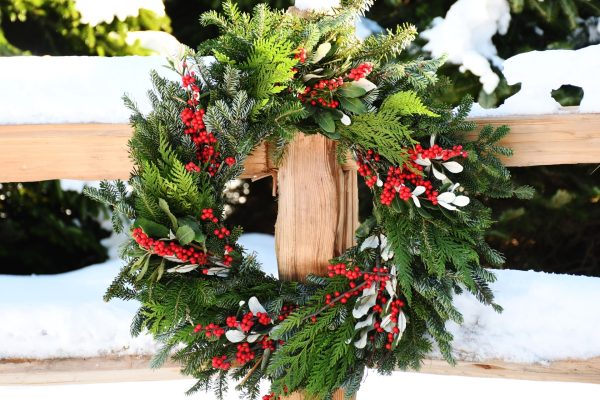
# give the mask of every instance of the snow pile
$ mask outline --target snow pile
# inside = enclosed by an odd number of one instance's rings
[[[441,57],[446,54],[449,61],[460,66],[462,72],[469,71],[480,77],[483,88],[487,93],[493,93],[499,82],[499,77],[492,70],[488,59],[496,66],[500,66],[502,59],[497,56],[497,50],[491,40],[496,33],[503,35],[507,32],[511,17],[509,3],[505,0],[458,0],[448,11],[445,18],[438,17],[433,20],[433,24],[431,28],[422,32],[421,37],[428,40],[423,50],[431,52],[434,57]]]
[[[470,295],[464,294],[455,298],[455,304],[464,316],[464,324],[460,326],[449,322],[449,327],[455,338],[454,347],[458,355],[473,359],[501,359],[507,361],[531,363],[572,358],[582,359],[600,356],[600,309],[594,305],[600,304],[600,278],[552,274],[530,271],[501,270],[495,271],[499,280],[492,285],[498,303],[504,308],[504,312],[499,314],[481,304]]]
[[[593,306],[600,303],[600,278],[596,278],[507,270],[496,271],[499,280],[491,286],[497,295],[497,302],[505,308],[503,314],[497,314],[490,307],[482,306],[471,294],[456,296],[455,303],[464,316],[464,325],[449,323],[448,328],[455,337],[454,348],[459,358],[472,360],[495,359],[517,362],[533,363],[572,358],[582,359],[600,356],[600,308]],[[113,301],[107,304],[102,302],[103,293],[118,271],[121,262],[113,259],[105,263],[65,274],[50,276],[1,276],[0,284],[0,358],[43,358],[77,356],[95,356],[109,353],[126,354],[146,354],[154,352],[157,346],[146,334],[134,339],[129,336],[129,325],[138,304],[134,302]],[[251,252],[256,250],[258,259],[267,273],[277,276],[274,237],[262,234],[245,234],[239,243]],[[114,251],[120,238],[113,238],[111,247]]]
[[[35,358],[90,357],[108,354],[153,354],[159,347],[148,334],[134,338],[130,337],[130,323],[139,304],[133,301],[112,300],[108,303],[103,302],[102,296],[122,266],[122,262],[116,259],[117,247],[124,237],[112,236],[105,245],[109,246],[112,259],[107,262],[64,274],[35,276],[14,276],[0,275],[0,358]],[[257,260],[265,265],[267,272],[276,274],[276,263],[273,236],[247,233],[240,240],[241,245],[258,252]]]
[[[169,79],[178,80],[178,74],[164,67],[167,63],[162,56],[143,57],[135,56],[106,58],[100,57],[49,57],[0,57],[0,111],[0,124],[55,123],[87,123],[91,122],[110,123],[125,123],[129,121],[130,111],[125,107],[121,98],[124,92],[135,100],[142,111],[148,113],[152,106],[145,95],[150,86],[149,72],[154,69]]]
[[[301,10],[327,11],[331,9],[336,7],[340,7],[340,0],[295,0],[294,5],[297,8]]]
[[[144,48],[152,51],[155,55],[172,56],[176,55],[180,53],[183,45],[172,35],[166,32],[160,31],[136,31],[132,32],[128,32],[126,38],[127,45],[133,45],[137,42]]]
[[[521,83],[521,90],[510,97],[497,109],[486,110],[478,107],[472,111],[471,116],[530,114],[550,114],[558,112],[562,106],[552,98],[552,90],[558,89],[564,85],[580,86],[583,90],[584,95],[579,108],[579,112],[588,113],[600,112],[600,80],[596,77],[600,67],[600,44],[576,50],[557,50],[533,51],[519,54],[506,60],[503,65],[503,73],[510,85]]]
[[[143,8],[152,11],[160,16],[165,16],[165,8],[162,0],[75,0],[75,6],[81,15],[81,22],[94,26],[104,22],[108,23],[112,22],[115,17],[122,21],[129,17],[135,17],[139,15],[139,10]]]

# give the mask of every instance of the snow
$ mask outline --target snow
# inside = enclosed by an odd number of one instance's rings
[[[507,32],[511,17],[509,3],[505,0],[459,0],[448,9],[445,18],[438,17],[433,20],[432,27],[422,32],[420,36],[429,41],[423,48],[431,53],[433,57],[447,56],[449,61],[459,65],[462,72],[469,71],[478,76],[486,93],[493,93],[499,82],[499,76],[491,70],[490,61],[496,66],[500,66],[502,59],[497,56],[497,50],[492,41],[492,37],[497,33],[503,35]]]
[[[519,54],[506,60],[503,65],[503,73],[510,85],[521,83],[521,88],[519,92],[505,100],[504,104],[495,109],[484,109],[478,106],[471,112],[471,116],[483,116],[529,114],[551,114],[559,112],[561,108],[560,104],[552,98],[551,92],[565,85],[579,86],[584,90],[584,95],[579,107],[579,112],[586,113],[600,113],[600,82],[597,78],[597,73],[600,69],[600,44],[590,46],[577,50],[556,50],[534,51]]]
[[[521,399],[527,398],[552,400],[565,399],[600,399],[600,385],[562,382],[548,382],[451,376],[441,376],[421,373],[395,372],[390,376],[380,376],[374,371],[369,371],[357,395],[358,400],[413,398],[459,400],[504,400],[508,398]],[[139,398],[146,400],[188,400],[192,399],[207,400],[216,399],[211,393],[199,392],[191,397],[184,394],[196,381],[189,379],[179,380],[90,384],[10,386],[0,386],[0,398],[5,399],[32,400],[47,400],[116,399]],[[239,400],[239,393],[234,390],[232,383],[224,398],[226,400]],[[268,392],[268,383],[263,381],[260,386],[263,394]],[[389,395],[397,392],[396,396]]]
[[[449,322],[448,327],[455,337],[454,347],[459,357],[471,360],[496,359],[516,362],[533,363],[572,358],[582,359],[600,356],[600,308],[591,306],[600,303],[600,278],[550,274],[529,271],[499,270],[497,282],[492,285],[497,297],[497,301],[506,310],[499,315],[489,307],[485,307],[469,294],[457,296],[455,303],[464,316],[465,323],[460,326]],[[156,350],[156,346],[148,336],[129,338],[129,324],[137,306],[135,302],[114,301],[103,304],[101,297],[122,264],[116,258],[116,246],[123,238],[112,237],[109,244],[113,258],[105,263],[63,274],[48,276],[0,276],[0,358],[13,357],[42,358],[73,356],[95,356],[109,353],[122,354],[149,354]],[[251,252],[255,251],[266,272],[277,276],[274,238],[269,235],[252,233],[241,236],[240,244]]]
[[[129,45],[133,45],[137,40],[143,48],[151,51],[156,55],[172,56],[179,53],[182,45],[174,36],[166,32],[158,31],[136,31],[132,32],[127,32],[126,41]]]
[[[129,17],[137,17],[141,8],[152,11],[160,16],[165,16],[165,8],[162,0],[75,0],[75,6],[81,15],[81,21],[86,24],[89,24],[94,26],[104,22],[108,23],[112,22],[115,17],[122,21]]]
[[[375,21],[364,17],[360,17],[356,22],[355,26],[356,28],[356,37],[361,40],[365,39],[372,34],[377,34],[383,32],[383,28]]]
[[[327,11],[331,9],[336,7],[340,7],[340,0],[295,0],[294,5],[297,8],[301,10]]]
[[[125,123],[129,121],[130,111],[125,107],[121,98],[124,93],[129,94],[138,104],[142,112],[149,112],[152,108],[145,95],[150,86],[149,73],[152,69],[157,70],[161,75],[173,80],[180,79],[176,73],[164,67],[167,63],[164,57],[154,56],[147,57],[133,56],[108,58],[98,57],[32,57],[0,57],[0,110],[0,124],[53,123]]]

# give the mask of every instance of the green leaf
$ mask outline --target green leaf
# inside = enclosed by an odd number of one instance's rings
[[[360,97],[366,94],[368,92],[364,88],[354,84],[354,82],[350,82],[345,84],[338,89],[337,93],[344,97],[349,98],[355,98]]]
[[[185,225],[181,226],[180,225],[176,232],[176,235],[177,239],[181,245],[186,245],[190,243],[195,237],[195,233],[193,229],[189,226]]]
[[[429,219],[433,218],[432,217],[432,215],[422,207],[416,207],[415,205],[414,209],[415,208],[422,218]]]
[[[198,222],[194,219],[190,217],[185,217],[177,219],[180,226],[186,225],[193,229],[194,233],[194,237],[193,240],[197,242],[202,244],[206,242],[206,237],[202,230],[202,229]]]
[[[178,227],[178,223],[176,218],[171,212],[168,204],[165,199],[159,198],[158,201],[159,206],[164,213],[168,216],[172,224],[172,228],[176,231]]]
[[[136,281],[140,281],[143,277],[147,271],[149,266],[150,258],[151,258],[149,254],[147,257],[146,256],[141,270],[136,278]]]
[[[339,100],[342,106],[347,110],[356,114],[363,114],[367,112],[367,109],[364,103],[358,98],[354,98],[340,97]]]
[[[327,133],[334,133],[335,131],[335,124],[333,116],[328,112],[319,112],[314,115],[316,121],[323,131]]]
[[[138,217],[133,224],[133,227],[137,227],[142,228],[143,231],[148,235],[155,238],[165,238],[169,236],[169,229],[163,225],[147,219],[142,217]]]

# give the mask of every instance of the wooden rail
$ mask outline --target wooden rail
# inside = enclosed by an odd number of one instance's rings
[[[180,374],[179,369],[175,364],[171,363],[159,369],[148,369],[150,356],[108,356],[103,357],[38,360],[30,359],[0,360],[0,385],[72,384],[183,379],[190,378]],[[542,364],[527,364],[513,363],[496,360],[487,360],[482,362],[462,361],[455,367],[451,367],[444,360],[431,359],[424,362],[421,372],[434,374],[494,378],[502,378],[545,381],[579,382],[600,384],[600,357],[584,360],[565,360]]]
[[[66,125],[0,125],[0,182],[24,182],[62,178],[88,180],[113,179],[127,179],[132,168],[127,151],[127,142],[131,134],[131,127],[126,124],[70,124]],[[508,166],[521,166],[588,163],[600,163],[600,114],[579,114],[576,109],[569,108],[557,115],[521,116],[484,118],[474,120],[480,125],[490,124],[496,126],[505,124],[511,126],[511,132],[502,143],[514,149],[514,156],[505,160]],[[273,167],[267,156],[267,151],[264,146],[258,148],[245,164],[246,171],[243,177],[258,178],[271,174]]]

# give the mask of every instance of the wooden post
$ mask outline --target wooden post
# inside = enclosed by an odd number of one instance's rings
[[[306,135],[299,133],[289,145],[284,159],[278,171],[279,208],[275,230],[276,247],[279,275],[280,279],[301,281],[309,274],[326,275],[328,260],[338,255],[354,243],[354,232],[358,225],[358,199],[356,170],[353,162],[343,166],[336,161],[335,142],[321,135]],[[300,393],[294,393],[285,399],[301,400],[305,397]],[[334,400],[343,399],[343,390],[334,394]]]

